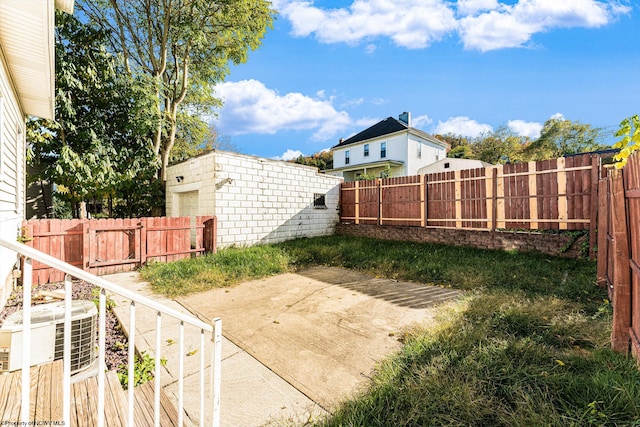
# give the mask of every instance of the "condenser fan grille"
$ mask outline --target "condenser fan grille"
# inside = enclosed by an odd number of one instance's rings
[[[96,316],[86,317],[72,320],[71,325],[71,372],[74,373],[90,365],[95,357],[96,327]],[[56,326],[56,340],[55,345],[54,360],[62,359],[64,354],[64,323],[58,323]]]

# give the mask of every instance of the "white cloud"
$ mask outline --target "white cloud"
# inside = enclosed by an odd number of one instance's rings
[[[523,47],[529,42],[534,34],[549,31],[556,28],[572,28],[576,27],[597,28],[612,22],[618,15],[630,12],[631,8],[622,6],[616,2],[592,0],[521,0],[513,5],[500,4],[476,16],[464,16],[460,21],[459,33],[462,38],[465,48],[486,51],[504,48]],[[473,7],[482,5],[483,9],[491,2],[478,0],[469,2],[463,2],[463,11],[470,13],[475,12]]]
[[[368,39],[381,36],[388,37],[397,45],[412,49],[423,48],[442,38],[456,28],[456,21],[453,12],[444,0],[354,0],[350,7],[334,9],[322,9],[314,6],[311,1],[296,1],[281,5],[279,12],[291,22],[293,35],[303,37],[314,35],[323,43],[343,43],[355,44]]]
[[[352,99],[348,100],[341,104],[341,108],[358,106],[362,105],[364,102],[364,98],[358,98],[356,99]]]
[[[558,113],[560,112],[554,114],[549,118],[552,119],[561,120],[565,120],[565,116],[561,113]]]
[[[438,120],[438,125],[434,128],[434,133],[439,134],[445,134],[450,133],[452,134],[470,137],[476,137],[486,132],[491,132],[493,129],[491,125],[478,123],[477,121],[465,116],[459,116],[450,118],[444,122]]]
[[[457,10],[459,14],[466,15],[472,15],[480,11],[492,10],[497,9],[499,5],[497,0],[458,0],[457,5]]]
[[[216,95],[223,99],[224,105],[218,116],[217,125],[224,134],[235,135],[254,133],[263,134],[274,134],[279,131],[294,130],[315,130],[311,138],[320,141],[325,141],[332,138],[351,124],[351,119],[346,111],[338,111],[333,107],[331,99],[324,99],[324,91],[319,91],[316,98],[309,97],[302,94],[293,92],[281,95],[274,90],[268,88],[261,82],[252,79],[235,82],[226,82],[216,86]]]
[[[353,0],[348,6],[330,9],[318,7],[310,0],[280,0],[273,3],[282,16],[291,22],[293,36],[306,37],[313,35],[322,43],[345,43],[353,45],[383,37],[391,39],[396,45],[411,49],[422,49],[456,32],[461,38],[465,48],[483,51],[527,46],[535,34],[559,28],[597,28],[610,23],[619,16],[631,12],[631,7],[622,4],[616,0],[521,0],[514,2],[501,2],[497,0],[460,0],[456,3],[445,0]],[[369,42],[364,51],[370,54],[375,51],[376,45]]]
[[[528,137],[532,139],[536,139],[540,136],[540,132],[543,128],[543,124],[536,122],[526,122],[522,120],[511,120],[507,122],[507,126],[514,132],[518,135]]]
[[[429,116],[425,115],[421,115],[412,118],[412,127],[419,129],[421,129],[432,123],[432,119]]]
[[[297,150],[288,149],[280,156],[276,156],[271,159],[277,160],[281,160],[285,161],[289,160],[293,160],[299,157],[304,155],[301,151]]]

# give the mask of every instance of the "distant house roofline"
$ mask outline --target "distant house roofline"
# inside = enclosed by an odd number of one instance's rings
[[[449,144],[436,138],[424,131],[411,127],[408,123],[403,120],[396,119],[392,117],[389,117],[377,123],[349,138],[345,140],[341,139],[339,143],[331,148],[333,149],[340,148],[384,136],[388,136],[399,132],[403,132],[407,131],[411,133],[427,140],[444,148],[449,148]],[[403,113],[402,117],[407,117],[403,115],[410,113]],[[410,118],[407,120],[410,122]]]

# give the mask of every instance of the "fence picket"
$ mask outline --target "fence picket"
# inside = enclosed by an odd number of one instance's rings
[[[638,361],[640,357],[640,294],[637,289],[640,289],[640,160],[639,153],[635,153],[629,160],[624,169],[625,177],[625,197],[627,202],[628,224],[628,234],[630,244],[629,251],[631,298],[631,325],[630,329],[631,347],[632,354]]]
[[[613,305],[614,309],[611,340],[612,348],[616,351],[627,353],[629,346],[629,332],[631,317],[630,307],[631,295],[629,260],[628,232],[623,177],[621,170],[617,170],[612,172],[611,185],[613,252],[615,256],[613,267]]]

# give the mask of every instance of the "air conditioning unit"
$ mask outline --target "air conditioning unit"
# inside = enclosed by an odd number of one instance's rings
[[[30,362],[31,366],[54,361],[63,358],[64,342],[64,301],[35,306],[31,307],[31,329]],[[71,374],[76,373],[90,366],[95,359],[98,310],[94,302],[81,300],[72,301],[71,316]],[[20,310],[9,316],[0,329],[0,372],[11,372],[22,368],[23,318],[23,311]]]

